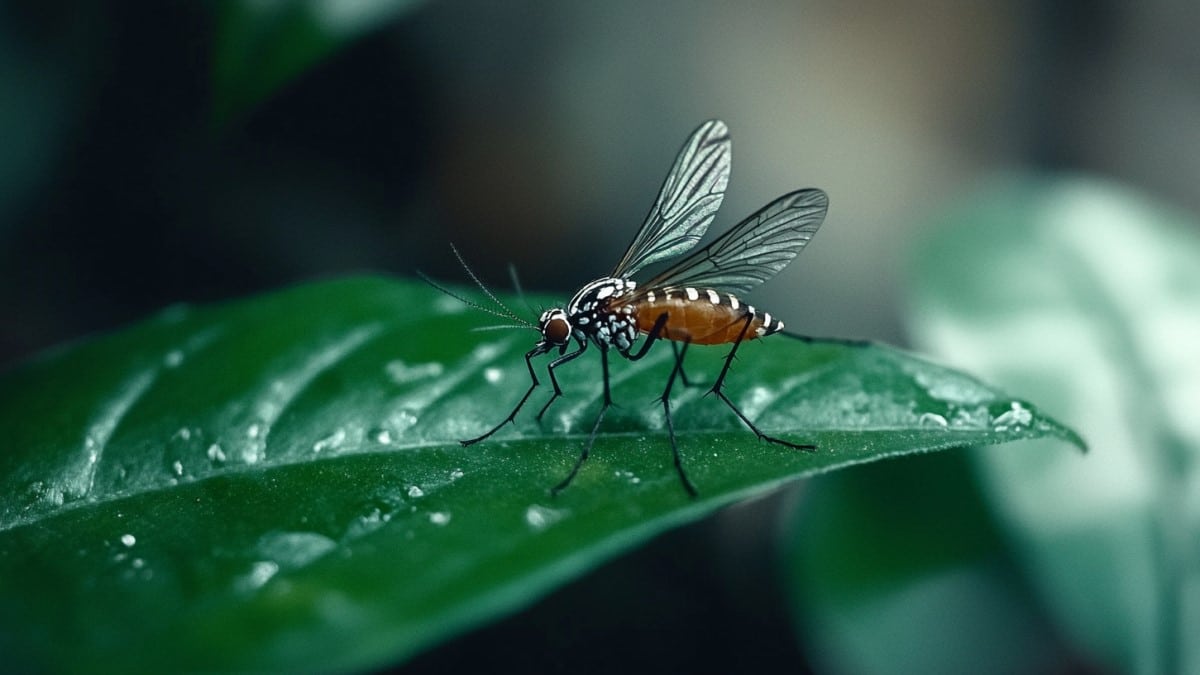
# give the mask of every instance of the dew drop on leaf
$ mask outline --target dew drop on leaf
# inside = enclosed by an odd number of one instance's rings
[[[226,456],[221,447],[218,443],[214,443],[209,446],[206,454],[211,461],[221,463],[226,461]]]
[[[338,428],[337,430],[315,442],[312,447],[313,453],[318,453],[329,450],[334,450],[341,446],[345,440],[347,435],[344,428]]]
[[[525,512],[525,522],[532,528],[536,530],[542,530],[560,520],[564,517],[565,513],[561,511],[535,504],[528,507]]]
[[[949,428],[949,423],[945,417],[937,413],[925,412],[920,415],[918,422],[922,427],[943,428]]]

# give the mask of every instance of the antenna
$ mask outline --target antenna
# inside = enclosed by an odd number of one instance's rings
[[[472,280],[499,309],[489,307],[473,301],[443,286],[422,272],[417,270],[417,275],[434,288],[447,295],[454,298],[475,309],[498,317],[514,321],[521,327],[537,328],[533,323],[522,318],[501,302],[483,283],[467,264],[455,246],[451,243],[451,248],[457,260]]]

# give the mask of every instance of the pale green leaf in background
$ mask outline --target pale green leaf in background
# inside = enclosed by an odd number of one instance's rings
[[[1195,221],[1114,184],[1081,178],[1029,178],[991,186],[948,215],[918,258],[910,324],[918,343],[951,363],[978,372],[1008,388],[1033,395],[1054,414],[1084,432],[1093,451],[1088,456],[1056,452],[1044,442],[1025,443],[1009,452],[972,454],[989,498],[1045,603],[1073,639],[1107,667],[1127,673],[1200,672],[1200,471],[1200,242]]]

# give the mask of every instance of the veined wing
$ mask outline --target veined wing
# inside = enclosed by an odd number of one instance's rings
[[[728,183],[731,164],[731,140],[726,125],[717,119],[703,124],[692,134],[679,153],[650,212],[620,261],[610,276],[627,278],[648,264],[679,255],[694,247],[704,234],[720,206]]]
[[[820,189],[806,189],[784,195],[741,222],[716,240],[637,288],[636,295],[625,302],[635,301],[636,297],[657,288],[690,287],[744,293],[771,278],[793,260],[812,238],[822,223],[828,209],[828,197]]]

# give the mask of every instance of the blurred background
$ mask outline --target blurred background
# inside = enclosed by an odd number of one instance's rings
[[[0,363],[8,363],[54,343],[127,323],[169,304],[235,297],[308,279],[366,271],[409,277],[416,266],[447,280],[465,279],[447,250],[450,241],[497,287],[507,286],[506,264],[514,263],[527,286],[568,296],[580,283],[607,272],[645,215],[680,144],[701,120],[717,117],[729,122],[735,142],[732,183],[713,230],[721,231],[779,194],[804,185],[825,188],[833,202],[825,227],[804,256],[754,297],[799,331],[905,342],[897,314],[905,250],[929,215],[994,173],[1017,168],[1084,169],[1116,177],[1191,209],[1200,209],[1194,178],[1200,168],[1200,60],[1193,36],[1200,10],[1189,3],[1019,2],[758,2],[751,9],[728,3],[419,2],[415,0],[163,2],[8,2],[0,4],[0,300],[4,309]]]
[[[908,344],[904,318],[909,250],[936,215],[998,174],[1070,170],[1110,177],[1189,211],[1200,211],[1200,52],[1194,40],[1200,5],[1177,2],[753,2],[508,2],[412,0],[225,0],[218,2],[5,2],[0,3],[0,327],[0,364],[9,365],[51,345],[121,326],[174,303],[219,301],[318,278],[368,272],[411,278],[416,267],[450,282],[466,281],[448,249],[453,241],[485,280],[505,289],[507,264],[515,264],[527,288],[569,296],[581,283],[608,272],[646,213],[681,142],[705,118],[725,119],[735,139],[732,181],[712,231],[719,233],[776,196],[799,187],[820,186],[832,197],[827,223],[804,255],[752,298],[800,332]],[[713,521],[678,531],[568,587],[518,616],[422,657],[411,667],[435,670],[488,658],[581,670],[575,657],[582,645],[623,644],[622,650],[586,659],[596,670],[636,653],[645,667],[786,670],[810,668],[812,646],[794,640],[789,609],[771,580],[771,538],[795,494],[729,511]],[[1098,668],[1027,607],[1013,621],[1041,634],[1036,665],[1066,672]],[[1121,263],[1122,241],[1111,241],[1112,264]]]

